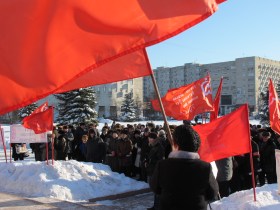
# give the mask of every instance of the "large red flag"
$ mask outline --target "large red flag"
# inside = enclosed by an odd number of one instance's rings
[[[197,125],[193,127],[198,133],[201,139],[201,145],[199,150],[199,154],[202,160],[209,162],[232,156],[248,153],[250,152],[250,133],[249,128],[248,109],[248,105],[244,105],[239,108],[233,112],[225,116],[219,118],[207,124]]]
[[[270,78],[269,87],[269,113],[270,125],[273,131],[279,134],[280,136],[280,107],[277,93],[274,87],[272,80]]]
[[[223,80],[223,76],[220,81],[219,87],[218,87],[215,98],[213,104],[214,112],[213,110],[210,114],[210,121],[215,120],[213,119],[217,119],[219,112],[220,102],[221,96],[222,86]]]
[[[53,117],[54,113],[53,111],[53,107],[50,107],[44,111],[33,114],[23,119],[23,125],[25,128],[32,129],[36,135],[37,134],[43,133],[47,131],[51,131],[53,127]]]
[[[201,113],[208,112],[213,110],[212,103],[212,99],[211,80],[209,75],[205,77],[190,84],[174,89],[170,89],[162,99],[162,102],[167,116],[170,116],[178,120],[193,120],[194,116]],[[161,111],[158,100],[152,100],[152,105],[155,111]]]
[[[152,72],[144,65],[140,68],[134,68],[135,61],[130,58],[129,71],[125,71],[121,68],[112,64],[108,67],[105,76],[98,67],[132,53],[142,49],[165,40],[199,23],[214,13],[217,9],[217,4],[224,0],[155,0],[151,1],[143,0],[122,0],[116,1],[102,0],[84,0],[80,1],[74,0],[24,0],[0,1],[0,26],[1,30],[0,37],[0,90],[1,101],[0,106],[0,115],[24,106],[53,93],[84,86],[84,80],[80,80],[74,85],[69,84],[90,71],[97,71],[92,81],[86,85],[94,85],[148,75]],[[124,60],[119,63],[129,61]]]

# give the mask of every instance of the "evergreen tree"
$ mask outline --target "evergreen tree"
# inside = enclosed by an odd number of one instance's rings
[[[131,90],[131,92],[127,94],[126,93],[121,107],[121,112],[120,119],[127,122],[131,122],[136,120],[136,106],[133,98],[133,94]]]
[[[140,120],[142,120],[143,112],[143,106],[140,100],[139,101],[139,97],[137,97],[135,101],[135,117],[137,121]]]
[[[57,120],[58,123],[63,124],[73,124],[75,125],[82,122],[88,123],[92,122],[96,122],[97,113],[95,109],[96,104],[97,104],[94,90],[90,87],[86,88],[82,88],[75,90],[59,94],[54,95],[59,101],[59,105],[58,110],[59,114]]]
[[[36,103],[33,103],[29,105],[22,108],[18,110],[18,114],[17,115],[20,121],[24,120],[22,119],[28,116],[38,107]]]
[[[260,97],[260,102],[259,107],[261,107],[259,111],[260,122],[263,126],[264,125],[268,126],[269,124],[269,113],[268,104],[269,94],[268,90],[265,92],[261,92]]]

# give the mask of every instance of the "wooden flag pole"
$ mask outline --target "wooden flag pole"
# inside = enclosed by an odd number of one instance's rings
[[[12,144],[10,142],[10,164],[12,161],[12,154],[11,150],[12,148]]]
[[[6,147],[4,139],[4,135],[3,130],[1,127],[0,125],[0,128],[1,136],[3,145],[4,153],[6,162],[7,164],[7,158]]]
[[[149,61],[147,53],[145,49],[143,49],[146,61],[147,66],[150,71],[151,74],[150,74],[153,84],[155,90],[159,103],[164,120],[164,122],[166,126],[167,133],[169,141],[172,147],[173,147],[173,140],[170,129],[165,112],[162,102],[161,98],[156,81]]]
[[[250,162],[252,177],[252,184],[253,188],[254,200],[256,203],[256,196],[255,181],[255,175],[254,170],[253,159],[252,150],[251,139],[249,139],[250,151]],[[247,109],[246,109],[248,120],[249,123],[249,118],[248,103],[247,105]],[[250,128],[248,129],[249,137],[251,137]]]

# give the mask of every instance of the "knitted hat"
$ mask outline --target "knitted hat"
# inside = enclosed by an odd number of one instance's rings
[[[200,146],[201,142],[200,138],[198,134],[191,126],[181,125],[176,127],[174,132],[173,134],[174,142],[177,146],[178,144],[179,150],[180,150],[192,152],[197,152]]]

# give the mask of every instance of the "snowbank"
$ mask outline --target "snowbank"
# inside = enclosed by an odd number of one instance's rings
[[[248,190],[237,192],[233,194],[232,194],[228,197],[222,199],[211,204],[212,209],[215,210],[254,210],[258,209],[265,210],[279,210],[280,208],[280,196],[278,192],[277,184],[268,184],[270,185],[265,185],[262,187],[257,187],[256,190],[257,195],[256,196],[257,200],[255,203],[254,199],[253,190]]]
[[[44,162],[35,162],[27,161],[29,162],[21,161],[10,163],[0,162],[0,189],[3,191],[22,195],[28,197],[48,197],[71,201],[84,201],[93,198],[110,195],[141,189],[148,188],[147,182],[139,182],[135,180],[118,173],[112,172],[109,166],[101,164],[79,162],[72,160],[70,161],[55,161],[53,167],[52,165],[48,165]]]

